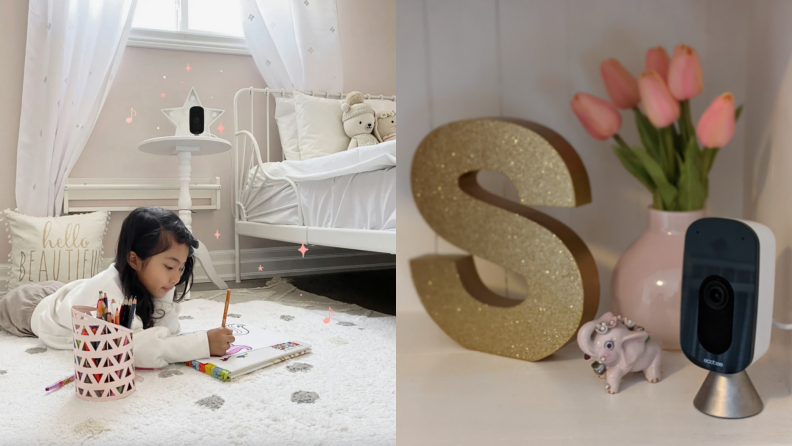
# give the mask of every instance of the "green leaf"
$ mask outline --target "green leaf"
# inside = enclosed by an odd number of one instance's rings
[[[676,206],[676,202],[678,194],[677,188],[669,182],[663,170],[657,162],[642,147],[633,148],[633,152],[639,159],[657,187],[657,191],[662,198],[663,204],[666,209],[672,209]]]
[[[743,105],[740,105],[735,111],[735,123],[739,118],[739,117],[741,114],[743,107]]]
[[[691,211],[703,208],[706,197],[706,190],[702,180],[702,172],[700,160],[701,153],[695,139],[691,139],[686,149],[685,158],[681,166],[681,171],[678,185],[679,197],[679,206],[682,211]]]
[[[676,183],[678,175],[678,167],[676,164],[675,159],[676,150],[674,146],[673,131],[673,124],[668,127],[659,130],[661,139],[663,142],[663,151],[665,158],[662,163],[666,176],[670,183]]]
[[[663,205],[662,199],[657,191],[656,190],[653,194],[653,209],[660,210],[665,210],[664,206]]]
[[[707,149],[705,148],[702,154],[702,171],[704,175],[708,175],[714,163],[715,158],[719,152],[719,148]]]
[[[654,193],[656,186],[636,155],[631,151],[618,146],[613,146],[613,151],[627,170],[647,188],[650,192]]]
[[[658,130],[654,127],[645,115],[636,107],[632,109],[634,110],[637,128],[643,145],[652,157],[657,160],[662,159],[659,153],[659,145],[660,143]]]

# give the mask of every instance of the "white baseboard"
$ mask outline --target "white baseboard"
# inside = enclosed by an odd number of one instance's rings
[[[304,258],[296,248],[288,246],[241,250],[241,279],[246,280],[266,278],[277,276],[295,276],[393,268],[397,265],[395,255],[371,252],[347,250],[318,246],[309,246]],[[224,281],[231,282],[235,281],[234,250],[209,251],[215,269]],[[0,264],[0,290],[7,289],[10,264]],[[194,270],[194,283],[203,283],[210,282],[201,265],[197,264]],[[105,269],[113,262],[115,258],[104,258]],[[262,271],[258,271],[258,266],[262,266]]]

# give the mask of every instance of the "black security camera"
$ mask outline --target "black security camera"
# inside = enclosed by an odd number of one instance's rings
[[[199,106],[194,106],[190,108],[189,119],[190,133],[191,133],[197,136],[204,133],[205,124],[204,123],[204,111],[203,107]]]

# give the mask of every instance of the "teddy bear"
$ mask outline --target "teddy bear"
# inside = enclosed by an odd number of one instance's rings
[[[345,132],[351,139],[348,149],[352,149],[357,147],[378,144],[379,140],[371,133],[375,131],[376,119],[376,115],[372,107],[364,102],[363,94],[356,91],[349,93],[341,104],[342,112],[342,121]]]
[[[374,132],[375,135],[380,142],[390,141],[396,139],[396,111],[388,111],[386,112],[382,112],[378,114]]]

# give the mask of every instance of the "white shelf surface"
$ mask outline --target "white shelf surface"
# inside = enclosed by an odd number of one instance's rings
[[[662,381],[649,384],[639,372],[623,378],[619,394],[611,395],[606,392],[604,379],[597,378],[574,340],[544,361],[530,362],[467,350],[457,344],[438,327],[425,312],[399,312],[397,323],[397,438],[399,444],[412,445],[683,445],[792,445],[792,395],[766,356],[747,370],[765,405],[763,412],[751,418],[736,420],[724,420],[701,414],[693,405],[693,399],[708,373],[689,362],[681,352],[664,352]]]

